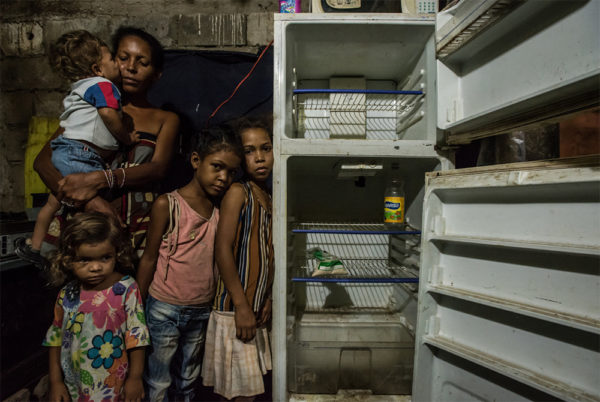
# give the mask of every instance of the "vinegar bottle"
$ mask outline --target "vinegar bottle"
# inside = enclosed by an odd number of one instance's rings
[[[384,194],[384,223],[387,228],[398,230],[403,230],[405,225],[405,201],[404,184],[402,180],[399,176],[397,171],[392,167],[392,173]]]

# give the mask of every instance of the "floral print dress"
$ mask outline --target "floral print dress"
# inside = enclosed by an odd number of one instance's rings
[[[107,401],[122,400],[122,388],[128,372],[128,363],[127,350],[136,347],[146,346],[150,344],[141,297],[135,280],[129,276],[125,276],[111,287],[98,291],[93,290],[89,291],[83,289],[77,281],[70,282],[60,290],[54,309],[54,320],[46,335],[43,346],[61,347],[61,365],[65,383],[73,401]]]

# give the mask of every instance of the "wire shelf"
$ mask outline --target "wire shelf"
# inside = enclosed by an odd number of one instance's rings
[[[294,226],[292,230],[293,233],[309,233],[340,234],[376,235],[418,235],[422,232],[420,231],[409,227],[410,230],[403,230],[391,229],[383,224],[371,223],[352,224],[342,223],[328,223],[315,222],[311,223],[300,223]]]
[[[411,272],[404,267],[396,266],[390,266],[386,259],[375,260],[366,259],[341,259],[348,274],[342,275],[330,275],[312,276],[312,272],[316,271],[318,264],[318,260],[312,259],[307,261],[307,265],[302,267],[297,270],[296,275],[292,278],[292,282],[318,282],[323,283],[327,282],[340,283],[418,283],[419,279]]]
[[[338,138],[397,139],[400,133],[420,120],[423,116],[422,106],[425,99],[425,93],[419,90],[401,91],[367,90],[304,89],[295,89],[293,98],[296,129],[300,137],[309,138]]]
[[[393,297],[394,294],[393,285],[389,284],[346,284],[342,287],[334,283],[321,284],[307,283],[305,288],[306,302],[302,309],[305,312],[311,312],[352,313],[390,313],[398,310],[399,308]]]

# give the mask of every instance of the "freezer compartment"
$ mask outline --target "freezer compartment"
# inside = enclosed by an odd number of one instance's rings
[[[294,340],[290,346],[290,355],[288,372],[290,392],[312,394],[335,394],[344,389],[358,389],[369,390],[374,394],[386,395],[397,394],[409,394],[412,380],[414,345],[414,337],[403,323],[403,316],[399,314],[363,314],[344,316],[333,314],[306,314],[293,325]]]
[[[392,19],[388,16],[355,16],[349,18],[342,16],[331,16],[316,19],[298,15],[293,17],[276,16],[276,31],[282,36],[282,57],[280,82],[276,82],[283,100],[280,112],[285,121],[284,137],[308,139],[349,139],[390,140],[403,139],[436,141],[435,119],[435,45],[433,20],[402,17]]]

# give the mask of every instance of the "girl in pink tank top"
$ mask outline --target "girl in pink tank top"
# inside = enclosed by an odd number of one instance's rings
[[[190,159],[194,172],[194,177],[186,186],[159,197],[152,207],[146,247],[139,264],[137,279],[142,296],[146,299],[147,323],[153,348],[149,356],[145,379],[148,386],[148,396],[151,401],[164,401],[167,390],[172,383],[171,372],[173,373],[177,400],[194,400],[193,389],[201,368],[200,358],[215,290],[214,242],[219,215],[217,207],[220,198],[231,184],[242,159],[242,150],[240,142],[232,131],[224,127],[202,131],[198,137]],[[173,360],[179,363],[171,367]]]

